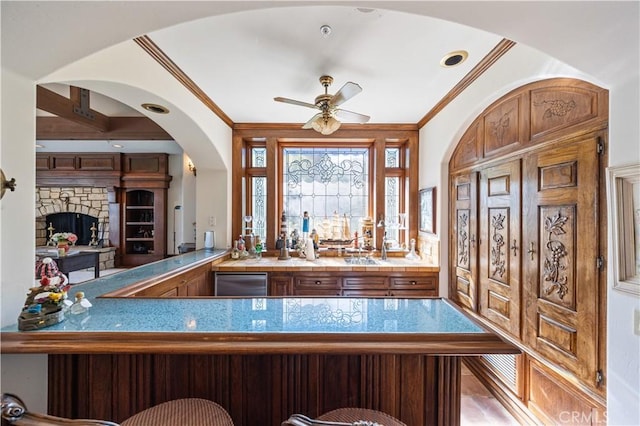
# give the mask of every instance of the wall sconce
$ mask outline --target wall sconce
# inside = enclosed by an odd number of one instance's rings
[[[188,167],[189,171],[193,173],[194,177],[195,177],[197,172],[196,168],[190,159],[188,162]]]
[[[6,189],[8,189],[13,192],[14,190],[15,192],[16,183],[15,178],[11,178],[10,180],[7,180],[5,176],[3,171],[0,168],[0,199],[4,196]]]

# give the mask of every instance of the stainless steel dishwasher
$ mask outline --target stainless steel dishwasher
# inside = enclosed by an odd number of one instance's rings
[[[267,296],[267,273],[227,272],[216,272],[214,280],[214,290],[216,296],[239,296],[244,297]]]

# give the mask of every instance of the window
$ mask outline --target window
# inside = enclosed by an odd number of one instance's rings
[[[352,238],[355,230],[359,229],[361,220],[370,215],[369,211],[371,188],[371,182],[369,178],[369,148],[333,147],[326,148],[318,147],[284,147],[282,151],[283,175],[282,183],[283,209],[286,213],[288,229],[302,231],[302,216],[306,210],[310,219],[310,230],[315,228],[321,240],[342,240]]]
[[[266,147],[262,144],[260,145],[251,145],[249,148],[249,163],[247,166],[247,179],[249,183],[247,190],[248,208],[244,210],[243,219],[244,221],[242,234],[246,235],[252,232],[264,242],[266,238],[266,228],[267,216],[266,212],[267,196],[267,185],[266,170],[267,166]]]
[[[254,125],[244,125],[234,130],[232,198],[233,225],[232,232],[234,240],[238,235],[253,232],[267,243],[267,249],[274,249],[281,227],[281,214],[285,212],[288,235],[295,229],[301,234],[303,213],[307,211],[310,218],[310,230],[315,228],[321,240],[340,240],[353,239],[355,231],[362,237],[363,219],[370,218],[375,224],[384,219],[385,228],[373,227],[373,244],[379,251],[385,231],[389,243],[395,248],[406,247],[410,236],[417,237],[417,216],[408,213],[417,209],[417,164],[409,164],[409,157],[417,158],[418,131],[391,125],[386,129],[369,130],[365,127],[348,131],[349,136],[320,138],[296,126],[280,125],[273,127]],[[251,216],[251,222],[244,222],[244,215]]]
[[[384,193],[385,213],[384,220],[387,240],[394,248],[407,247],[406,226],[407,212],[408,210],[406,190],[406,172],[404,156],[405,148],[401,145],[394,146],[385,148],[385,186]]]

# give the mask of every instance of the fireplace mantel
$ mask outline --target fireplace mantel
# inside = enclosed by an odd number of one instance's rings
[[[157,192],[157,202],[153,205],[159,210],[154,212],[155,250],[156,257],[163,258],[166,254],[166,214],[164,202],[172,178],[168,173],[168,155],[164,153],[123,154],[119,153],[36,153],[36,185],[39,204],[36,209],[36,245],[46,244],[47,226],[43,217],[52,213],[67,212],[88,214],[100,218],[99,238],[108,241],[108,246],[117,247],[116,266],[120,266],[125,259],[124,249],[126,241],[131,240],[132,235],[127,236],[125,232],[126,221],[123,215],[122,205],[127,192],[138,189],[146,189]]]

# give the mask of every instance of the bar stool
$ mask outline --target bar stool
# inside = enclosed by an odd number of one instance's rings
[[[209,400],[197,398],[185,398],[165,402],[142,411],[125,420],[120,426],[173,426],[179,425],[200,426],[234,426],[232,419],[226,410],[218,404]],[[11,425],[22,426],[64,426],[68,425],[97,426],[119,426],[117,423],[102,420],[82,419],[70,419],[29,412],[21,399],[14,395],[3,393],[1,403],[1,417]]]
[[[361,408],[341,408],[330,411],[323,414],[317,418],[318,420],[327,421],[352,423],[360,421],[366,421],[375,423],[386,426],[407,426],[407,425],[389,414],[376,410]]]
[[[299,414],[295,414],[281,424],[281,426],[407,426],[406,424],[391,416],[383,412],[371,409],[355,408],[340,408],[323,414],[315,419]]]

